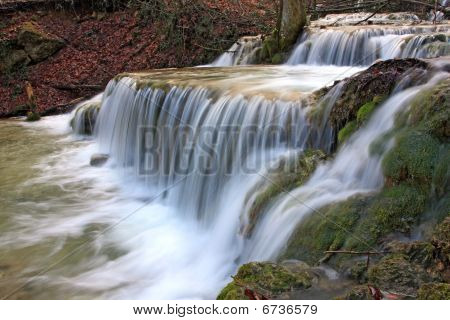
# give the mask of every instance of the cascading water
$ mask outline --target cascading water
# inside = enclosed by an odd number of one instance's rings
[[[313,65],[356,65],[367,66],[379,59],[385,60],[396,58],[432,58],[449,54],[450,49],[447,26],[434,26],[428,27],[424,26],[406,27],[390,27],[385,29],[369,27],[349,27],[312,30],[303,34],[298,45],[294,50],[287,62],[288,65],[304,64]]]
[[[125,77],[108,85],[98,120],[97,133],[101,153],[111,154],[119,166],[130,169],[150,186],[159,190],[165,190],[181,179],[180,184],[167,191],[167,203],[183,209],[183,214],[199,218],[204,222],[210,222],[219,209],[218,200],[223,197],[224,190],[231,177],[238,175],[243,169],[256,170],[254,161],[265,163],[287,150],[302,150],[308,148],[331,150],[330,137],[324,138],[327,133],[326,122],[316,125],[308,122],[305,96],[311,92],[311,84],[301,83],[295,84],[293,76],[297,74],[311,72],[310,68],[302,67],[292,71],[292,76],[281,78],[273,75],[280,70],[273,68],[272,79],[257,79],[261,84],[279,82],[283,89],[272,86],[272,91],[281,90],[276,94],[264,89],[264,94],[245,96],[245,89],[242,85],[242,76],[231,70],[225,80],[208,80],[211,71],[207,69],[195,69],[195,86],[176,86],[180,79],[171,81],[175,84],[163,91],[152,83],[141,89],[136,88],[142,80]],[[227,90],[224,81],[229,82],[234,76],[241,87],[239,94],[234,93],[233,85]],[[151,155],[152,174],[146,174],[145,164]],[[347,70],[334,68],[334,77],[342,77]],[[143,151],[141,146],[151,141],[154,147]],[[315,88],[320,88],[323,84],[330,83],[328,78],[324,78]],[[148,74],[152,81],[158,81],[158,75]],[[304,92],[305,97],[292,97],[297,95],[296,90]],[[283,81],[289,80],[292,87],[286,88]],[[253,73],[258,75],[258,68],[252,68]],[[293,100],[284,100],[282,95],[288,96]],[[321,71],[333,75],[333,70]],[[211,135],[211,142],[207,144],[208,135]],[[198,86],[203,76],[203,84]],[[247,75],[244,80],[251,81]],[[255,86],[249,85],[253,91]]]
[[[239,39],[236,43],[232,45],[228,51],[224,53],[215,60],[210,66],[219,67],[233,66],[242,65],[247,65],[256,63],[257,55],[258,51],[260,51],[262,46],[262,36],[257,36],[255,37],[243,37]]]
[[[448,73],[438,73],[427,84],[414,87],[395,93],[377,110],[367,125],[352,136],[350,140],[339,151],[334,160],[318,167],[308,182],[279,199],[276,204],[272,206],[258,226],[247,247],[243,256],[245,261],[262,261],[276,258],[282,250],[300,221],[308,214],[320,214],[319,209],[329,204],[342,201],[354,195],[372,192],[382,187],[383,183],[383,177],[381,169],[381,161],[384,154],[371,154],[370,147],[377,139],[393,128],[396,114],[407,109],[412,99],[420,92],[427,90],[440,81],[448,77]],[[389,148],[390,141],[386,141],[385,153]]]
[[[26,291],[39,298],[104,298],[183,299],[214,298],[240,264],[254,260],[276,259],[298,223],[308,214],[318,214],[323,206],[346,199],[356,194],[376,191],[384,183],[380,168],[382,156],[368,153],[370,144],[392,129],[396,115],[407,109],[410,101],[419,93],[427,90],[449,73],[438,73],[426,84],[396,91],[372,116],[368,124],[353,135],[332,160],[318,167],[304,185],[278,197],[256,222],[249,220],[247,209],[262,187],[270,184],[266,177],[273,165],[298,156],[307,148],[331,150],[334,139],[328,119],[331,109],[340,96],[343,83],[334,86],[322,100],[316,103],[311,93],[363,69],[354,67],[318,66],[312,64],[367,65],[381,57],[408,55],[422,56],[421,50],[440,29],[427,28],[425,36],[412,34],[425,30],[409,28],[392,31],[373,28],[351,34],[346,31],[321,31],[306,38],[299,46],[298,61],[309,65],[269,67],[196,68],[121,75],[109,83],[103,96],[83,104],[74,113],[73,127],[76,133],[86,133],[86,119],[96,118],[94,139],[75,140],[67,132],[68,116],[50,117],[33,124],[1,126],[2,136],[24,134],[24,145],[14,149],[20,161],[13,172],[7,166],[12,157],[5,157],[10,146],[1,144],[4,167],[0,167],[5,178],[0,187],[3,198],[0,205],[8,220],[0,226],[0,253],[7,258],[15,278],[32,279]],[[240,57],[222,56],[228,66],[249,63],[251,59],[243,57],[257,49],[252,43],[247,51],[240,47]],[[102,169],[88,166],[90,157],[95,152],[110,154],[110,160]],[[39,272],[68,254],[70,258],[44,275]],[[394,36],[391,53],[381,42]],[[241,233],[250,223],[256,223],[248,234]],[[13,261],[17,251],[24,261]],[[51,139],[55,145],[40,146]],[[12,289],[18,284],[13,283],[5,288]],[[28,201],[16,201],[21,196]],[[96,108],[101,98],[100,111]]]

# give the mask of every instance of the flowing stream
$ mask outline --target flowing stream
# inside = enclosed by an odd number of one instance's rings
[[[327,122],[329,110],[339,96],[341,86],[335,86],[320,105],[325,106],[318,122],[311,117],[318,105],[311,96],[314,91],[364,69],[359,67],[317,66],[304,54],[302,62],[309,63],[296,66],[268,66],[229,68],[208,67],[126,74],[111,81],[103,94],[89,103],[101,103],[93,138],[73,134],[69,124],[72,115],[47,117],[37,123],[26,123],[17,119],[0,121],[0,259],[0,295],[7,298],[53,299],[57,298],[184,299],[213,299],[241,264],[248,261],[276,259],[297,224],[308,214],[313,214],[326,204],[343,200],[358,193],[372,192],[381,187],[383,179],[380,168],[382,156],[369,154],[369,145],[391,129],[396,115],[406,109],[414,96],[446,77],[447,73],[437,73],[425,84],[404,90],[400,87],[374,114],[368,124],[356,132],[334,158],[319,167],[305,185],[278,199],[258,222],[250,238],[245,238],[240,231],[249,223],[246,208],[262,185],[270,183],[265,176],[273,164],[301,153],[307,148],[320,148],[330,152],[333,136]],[[104,153],[111,156],[104,167],[93,167],[88,164],[93,153]],[[80,122],[76,119],[75,129],[80,131]],[[332,51],[338,56],[340,48]]]

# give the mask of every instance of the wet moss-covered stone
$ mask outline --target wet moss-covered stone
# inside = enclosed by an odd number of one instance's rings
[[[343,80],[342,94],[332,109],[330,116],[330,121],[334,128],[338,131],[351,121],[356,120],[358,111],[361,107],[379,97],[389,96],[400,81],[407,75],[411,75],[411,80],[415,79],[413,70],[417,70],[417,76],[422,76],[422,71],[428,68],[428,64],[422,60],[414,59],[395,59],[376,63],[367,69],[354,76]]]
[[[324,161],[327,157],[323,151],[319,150],[307,150],[294,160],[284,164],[274,172],[271,173],[271,183],[264,188],[256,197],[253,202],[248,213],[249,223],[244,231],[247,236],[250,235],[261,214],[275,198],[284,193],[302,185],[315,169],[320,162]]]
[[[357,196],[341,203],[333,204],[320,210],[320,214],[316,212],[307,217],[299,225],[289,241],[286,249],[282,256],[285,259],[296,259],[305,261],[311,264],[316,264],[326,256],[325,251],[341,249],[348,239],[352,237],[352,232],[364,212],[364,208],[368,205],[368,197]],[[358,237],[358,235],[353,235],[354,237]]]
[[[245,288],[249,289],[268,298],[272,298],[283,293],[296,289],[305,289],[311,287],[311,276],[305,271],[293,272],[281,265],[268,262],[251,262],[240,267],[232,282],[225,287],[218,296],[217,299],[222,300],[231,300],[249,299],[244,295]]]
[[[350,121],[339,131],[338,136],[338,143],[341,144],[343,143],[357,130],[358,126],[356,121]]]
[[[369,277],[369,283],[382,290],[392,293],[413,297],[417,297],[417,291],[421,285],[431,280],[430,277],[420,265],[409,262],[408,257],[402,254],[393,254],[385,257],[377,264],[369,269],[368,275]]]
[[[367,285],[359,285],[354,287],[342,297],[339,297],[339,299],[348,300],[373,300],[373,298],[371,294]]]
[[[424,284],[419,288],[417,298],[421,300],[450,300],[450,284],[446,283],[428,283]]]
[[[39,113],[33,111],[29,111],[27,114],[26,121],[32,122],[40,120],[41,118],[39,114]]]
[[[439,141],[430,135],[416,130],[408,130],[397,137],[395,147],[390,150],[383,160],[382,164],[384,174],[394,185],[406,180],[410,180],[425,183],[430,183],[432,179],[433,173],[440,150]]]
[[[437,85],[430,90],[425,91],[417,96],[412,103],[407,124],[410,126],[417,127],[444,142],[450,138],[450,81],[448,78]]]

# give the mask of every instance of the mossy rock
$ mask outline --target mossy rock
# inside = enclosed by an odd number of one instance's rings
[[[430,281],[430,277],[420,265],[409,262],[408,256],[401,254],[393,254],[385,257],[378,263],[374,266],[370,268],[368,273],[369,279],[369,283],[378,288],[387,292],[412,297],[417,297],[417,291],[421,285]]]
[[[411,230],[411,226],[418,222],[420,214],[425,211],[427,199],[427,194],[419,188],[406,185],[400,185],[384,189],[375,199],[368,210],[368,214],[374,218],[376,222],[376,228],[380,237],[381,236],[393,232],[409,233]]]
[[[339,299],[344,300],[373,300],[373,298],[371,294],[367,285],[359,285],[354,287],[342,297],[337,298]]]
[[[356,121],[351,121],[347,123],[344,128],[341,129],[338,134],[338,143],[341,144],[343,143],[357,130],[358,126]]]
[[[407,130],[399,135],[396,140],[396,144],[388,153],[384,158],[382,164],[384,174],[389,179],[391,184],[397,184],[402,182],[408,180],[424,184],[429,184],[432,180],[433,174],[440,151],[440,145],[438,140],[429,134],[414,130]]]
[[[273,57],[280,51],[278,45],[278,43],[275,36],[270,35],[265,38],[262,45],[261,56],[261,60],[267,62],[272,62]]]
[[[91,135],[93,134],[97,118],[100,108],[101,104],[100,102],[96,103],[89,103],[89,102],[80,105],[76,110],[73,118],[71,119],[70,124],[74,132],[81,135]]]
[[[248,215],[249,219],[249,223],[244,232],[247,236],[249,236],[264,210],[279,196],[284,193],[302,185],[306,180],[314,171],[319,163],[326,160],[327,156],[322,150],[308,150],[292,161],[289,161],[280,165],[280,167],[275,169],[270,173],[271,183],[262,189],[256,197],[251,205]]]
[[[39,114],[40,113],[30,111],[30,112],[27,113],[26,121],[30,122],[34,122],[40,120],[41,118]]]
[[[248,299],[244,293],[244,287],[249,289],[268,298],[273,298],[281,294],[297,289],[308,289],[311,285],[311,277],[308,273],[303,271],[299,272],[293,272],[281,265],[268,262],[252,262],[242,265],[239,269],[232,282],[227,285],[220,293],[217,298],[219,300],[235,300]]]
[[[435,249],[435,258],[440,261],[442,265],[441,267],[442,271],[450,269],[450,216],[448,216],[439,224],[438,224],[432,236],[431,242]],[[450,211],[449,213],[446,215],[450,215]]]
[[[357,113],[362,106],[381,97],[389,96],[400,81],[407,75],[411,78],[410,85],[413,85],[415,77],[420,78],[422,75],[422,71],[428,69],[428,64],[422,60],[414,59],[395,59],[378,62],[358,74],[343,80],[342,93],[340,97],[333,107],[330,114],[330,122],[337,132],[349,122],[357,119]],[[321,90],[322,94],[326,94],[329,90],[340,82],[337,82],[327,90]],[[411,71],[416,69],[416,73]]]
[[[284,58],[282,54],[280,53],[275,54],[272,58],[271,63],[274,64],[282,64],[284,60]]]
[[[356,237],[359,239],[359,235],[353,235],[352,231],[356,226],[369,202],[370,198],[363,196],[357,196],[340,203],[332,204],[327,207],[319,209],[320,214],[316,212],[305,218],[298,226],[289,241],[286,250],[282,255],[282,259],[296,259],[301,260],[313,265],[316,264],[326,256],[324,252],[330,250],[337,250],[342,248],[349,238]],[[345,254],[345,259],[353,258]]]
[[[430,90],[427,90],[417,96],[412,103],[407,124],[410,126],[417,127],[429,133],[443,142],[447,141],[450,137],[450,81],[448,78],[437,85]]]
[[[39,62],[44,60],[56,53],[59,50],[65,46],[64,41],[52,35],[47,34],[40,29],[38,25],[33,22],[25,22],[22,26],[18,34],[17,40],[19,45],[21,45],[32,60],[34,62]]]
[[[0,40],[0,70],[5,72],[10,71],[17,68],[28,65],[31,61],[27,53],[18,45],[16,40]]]
[[[417,299],[424,300],[450,300],[450,284],[446,283],[426,283],[421,286],[418,291]]]

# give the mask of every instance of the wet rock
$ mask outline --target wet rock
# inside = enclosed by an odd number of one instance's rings
[[[105,154],[94,154],[93,156],[92,154],[90,161],[90,165],[96,167],[100,167],[104,165],[108,160],[109,159],[109,155]]]
[[[406,255],[398,254],[393,254],[385,257],[377,264],[369,269],[369,283],[375,287],[390,293],[410,297],[417,297],[417,291],[421,285],[430,281],[430,277],[420,265],[408,261],[408,257]]]
[[[18,34],[17,40],[18,44],[22,46],[33,62],[39,62],[44,60],[51,56],[59,50],[65,46],[65,42],[61,40],[40,30],[36,24],[32,22],[25,22],[22,26]]]
[[[330,118],[333,127],[338,131],[351,121],[356,120],[358,111],[361,107],[379,97],[384,97],[390,95],[399,82],[407,75],[411,75],[411,85],[414,81],[414,70],[417,70],[418,75],[428,67],[427,63],[421,60],[415,59],[394,59],[383,61],[376,63],[367,69],[352,77],[342,80],[344,83],[341,96],[336,103],[331,111]],[[322,90],[320,94],[324,94],[329,90]],[[405,87],[409,84],[405,82]]]
[[[40,120],[41,118],[39,114],[39,113],[31,111],[30,110],[27,114],[26,121],[32,122]]]
[[[248,236],[250,235],[259,219],[259,217],[266,207],[280,194],[286,191],[290,191],[294,188],[299,186],[304,183],[320,162],[325,161],[327,157],[323,151],[319,150],[307,150],[307,151],[291,161],[289,160],[285,163],[281,163],[278,169],[271,173],[270,178],[273,183],[262,187],[258,194],[254,199],[251,205],[248,215],[249,219],[249,223],[246,225],[243,233]]]
[[[217,298],[219,300],[232,300],[249,299],[245,292],[246,289],[268,298],[273,299],[281,297],[287,292],[297,289],[305,289],[311,287],[311,277],[306,271],[293,272],[284,266],[269,262],[251,262],[240,267],[232,282],[227,285],[220,293]]]

